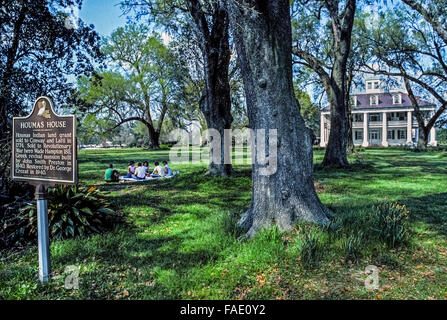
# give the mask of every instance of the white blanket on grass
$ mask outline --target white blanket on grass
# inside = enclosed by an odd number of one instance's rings
[[[165,176],[157,178],[149,177],[144,178],[146,179],[141,179],[127,178],[123,176],[122,176],[119,178],[120,182],[124,182],[128,181],[133,182],[141,182],[150,181],[154,180],[167,179],[171,178],[176,175],[180,173],[177,172],[172,172],[174,173],[170,176]]]

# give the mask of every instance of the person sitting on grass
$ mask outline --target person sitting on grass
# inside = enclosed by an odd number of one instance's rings
[[[163,161],[164,171],[164,175],[165,177],[169,177],[172,176],[172,171],[170,167],[167,162],[168,161]]]
[[[146,177],[146,168],[143,166],[142,166],[141,162],[138,162],[137,167],[135,170],[135,178],[138,180],[144,180]]]
[[[163,171],[160,165],[159,166],[159,162],[155,162],[155,167],[151,175],[152,178],[161,178],[163,174]]]
[[[113,164],[109,164],[109,168],[107,169],[106,169],[104,178],[106,182],[118,182],[119,180],[119,173],[118,171],[113,169]]]
[[[150,177],[149,166],[148,161],[144,161],[143,164],[144,169],[145,167],[146,177]]]
[[[125,177],[126,178],[135,178],[135,163],[134,161],[130,161],[130,163],[127,169],[127,173]]]

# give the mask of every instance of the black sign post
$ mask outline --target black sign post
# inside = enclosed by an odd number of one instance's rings
[[[36,186],[35,198],[37,202],[38,228],[39,274],[39,280],[44,283],[49,281],[51,273],[49,242],[47,188],[58,184],[69,185],[77,185],[77,153],[75,123],[75,115],[59,116],[54,111],[52,101],[47,97],[41,97],[36,100],[31,114],[26,117],[13,117],[12,153],[11,174],[13,180],[28,182]]]

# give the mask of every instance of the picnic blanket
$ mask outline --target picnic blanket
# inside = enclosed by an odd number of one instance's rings
[[[125,178],[124,176],[120,176],[119,181],[122,182],[143,182],[155,180],[159,180],[168,179],[173,177],[180,174],[179,173],[178,171],[174,171],[171,176],[167,176],[156,178],[151,177],[147,177],[144,179]]]

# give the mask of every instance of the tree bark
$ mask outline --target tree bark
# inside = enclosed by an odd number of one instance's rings
[[[160,133],[157,129],[156,131],[152,125],[146,125],[148,130],[148,136],[149,138],[147,147],[151,150],[156,150],[160,149],[160,145],[159,141]]]
[[[231,112],[231,93],[228,72],[230,62],[231,54],[229,43],[229,18],[225,7],[221,0],[216,1],[214,11],[212,17],[212,24],[210,28],[198,0],[189,0],[190,4],[190,12],[193,18],[201,38],[201,49],[204,62],[204,70],[205,88],[199,105],[201,110],[205,117],[208,129],[216,129],[219,133],[221,138],[220,155],[220,162],[212,160],[217,158],[213,156],[214,149],[210,153],[210,160],[208,174],[216,176],[227,176],[231,175],[232,167],[231,163],[225,163],[225,153],[231,156],[231,141],[225,141],[225,130],[230,129],[233,119]]]
[[[352,109],[353,107],[350,99],[350,95],[353,78],[354,66],[351,64],[348,69],[347,74],[346,81],[345,100],[346,112],[348,119],[348,124],[347,122],[348,127],[347,136],[347,150],[348,154],[350,154],[354,153],[355,149],[355,147],[353,139],[353,118]]]
[[[241,2],[234,0],[227,0],[230,17],[230,22],[234,37],[244,82],[250,127],[255,130],[262,129],[267,131],[277,130],[277,167],[272,175],[262,175],[263,166],[255,153],[251,154],[255,160],[252,166],[252,198],[250,208],[243,215],[238,224],[247,231],[246,236],[250,237],[263,228],[276,224],[281,231],[289,231],[297,221],[307,221],[322,224],[328,223],[329,210],[320,201],[313,186],[313,162],[312,143],[309,133],[301,116],[299,104],[294,95],[292,78],[290,5],[288,0],[267,1],[261,0],[252,0]]]
[[[430,130],[426,130],[428,129],[425,127],[420,127],[419,130],[418,138],[417,149],[424,151],[427,149],[427,146],[429,135]]]
[[[328,142],[322,164],[323,166],[336,167],[344,167],[349,164],[347,158],[348,136],[348,118],[346,113],[345,96],[344,90],[343,89],[332,86],[328,97],[331,105],[331,112],[330,110],[331,117],[330,132]]]

